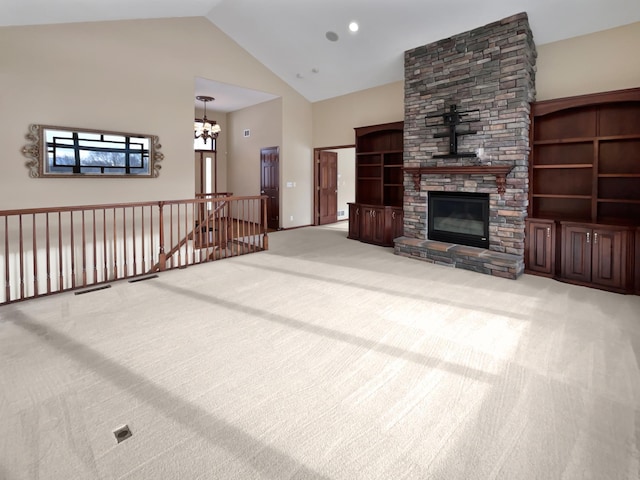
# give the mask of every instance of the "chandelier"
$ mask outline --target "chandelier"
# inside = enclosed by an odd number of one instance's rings
[[[202,138],[205,145],[209,138],[216,139],[222,128],[214,121],[208,121],[206,114],[206,108],[207,102],[215,100],[213,97],[207,96],[196,96],[197,100],[204,102],[204,115],[202,119],[196,118],[194,124],[195,131],[194,134],[194,139]]]

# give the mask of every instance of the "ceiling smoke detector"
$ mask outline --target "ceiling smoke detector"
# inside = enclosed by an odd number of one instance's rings
[[[325,35],[325,36],[329,41],[334,42],[338,41],[339,37],[338,34],[332,31],[327,31]]]

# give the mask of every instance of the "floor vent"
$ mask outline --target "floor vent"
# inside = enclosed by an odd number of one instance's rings
[[[100,286],[84,290],[75,292],[75,295],[79,295],[92,292],[101,290],[111,288],[111,285],[102,285],[104,286]]]
[[[158,278],[158,275],[149,275],[151,276],[147,276],[134,279],[127,281],[130,283],[134,283],[151,279],[156,278]]]
[[[345,216],[345,212],[344,210],[340,210],[337,212],[337,216],[340,217]]]
[[[129,438],[133,435],[130,429],[127,425],[124,425],[124,426],[117,429],[113,432],[116,439],[117,443],[120,443]]]

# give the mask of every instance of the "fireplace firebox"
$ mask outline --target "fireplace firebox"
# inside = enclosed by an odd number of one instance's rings
[[[428,195],[428,239],[482,248],[489,248],[489,195],[481,193],[448,192],[430,191]]]

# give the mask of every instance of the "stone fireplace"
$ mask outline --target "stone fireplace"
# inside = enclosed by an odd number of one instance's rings
[[[404,235],[396,239],[394,249],[396,254],[431,262],[516,279],[524,270],[524,233],[528,200],[529,104],[535,97],[535,64],[536,52],[526,13],[522,13],[482,27],[405,52],[404,191]],[[434,192],[461,193],[460,197],[483,196],[488,199],[488,238],[470,243],[464,236],[442,236],[436,233],[431,202],[440,196]],[[471,111],[463,123],[452,129],[438,123],[438,116],[447,121],[446,113],[457,109],[463,115]],[[438,221],[459,230],[463,214],[452,219]],[[456,127],[460,133],[453,142],[451,135]]]

